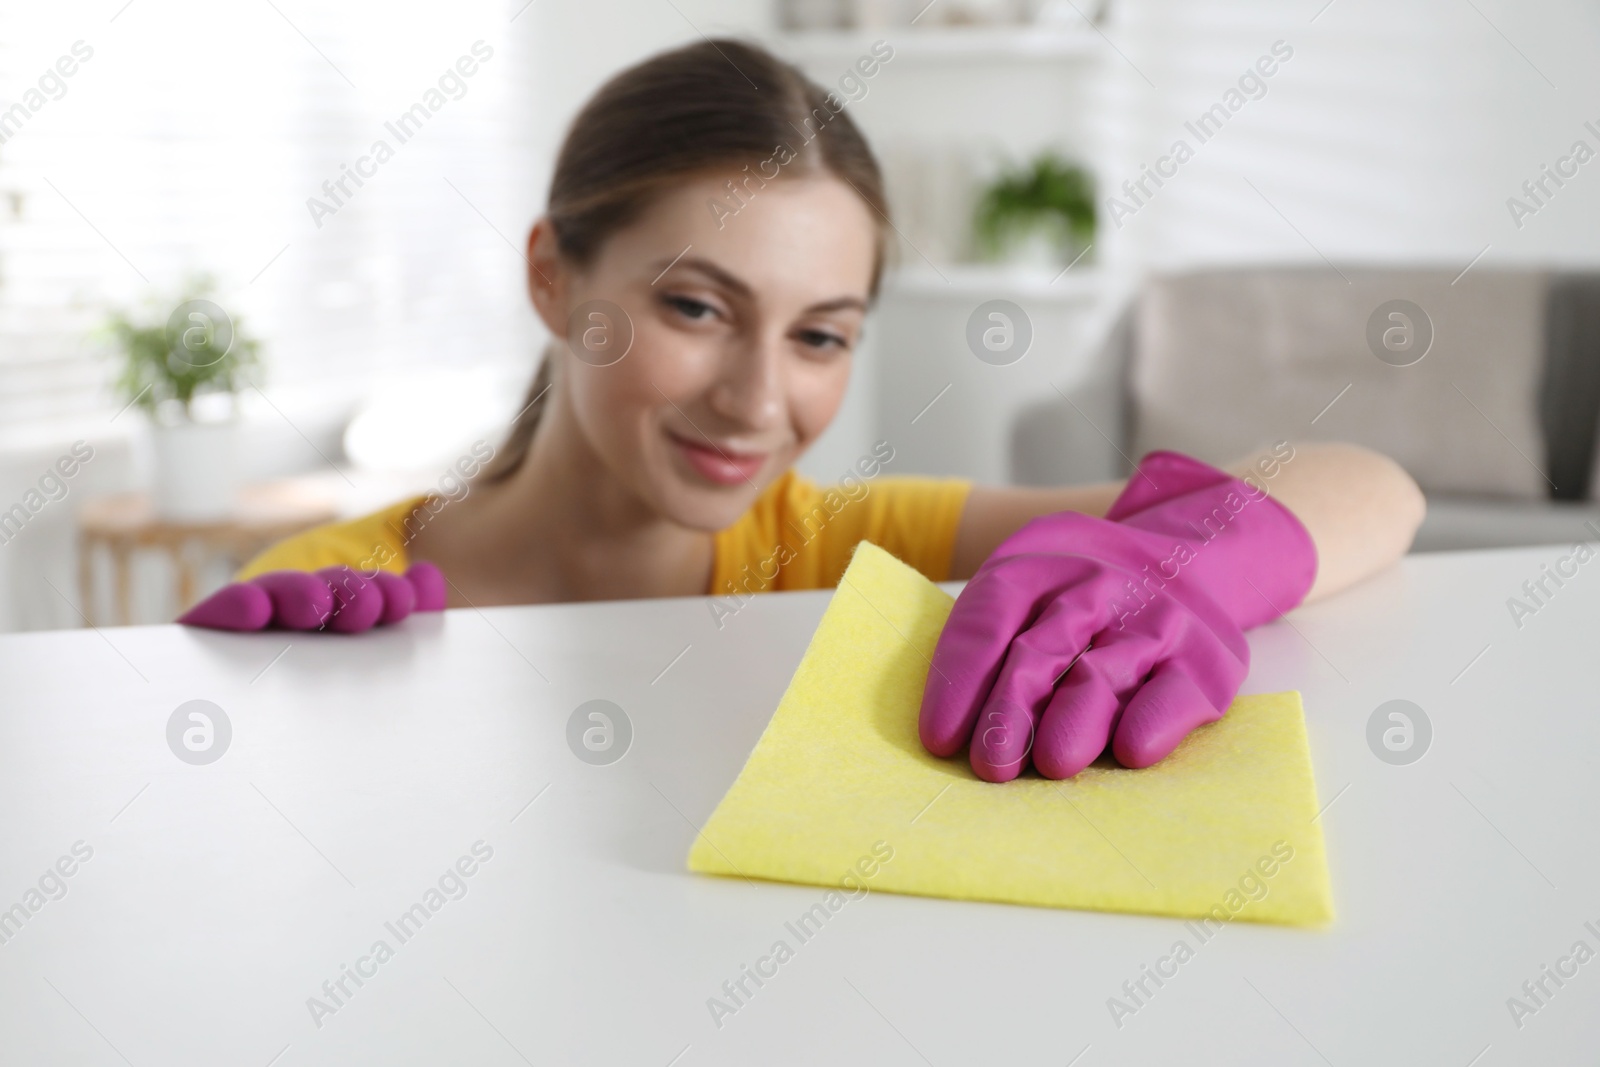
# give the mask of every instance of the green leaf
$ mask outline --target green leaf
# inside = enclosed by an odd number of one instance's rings
[[[1025,164],[1008,166],[980,195],[974,215],[974,232],[981,250],[990,255],[998,253],[1008,238],[1042,228],[1064,228],[1075,240],[1085,244],[1092,242],[1096,228],[1093,178],[1087,170],[1050,151],[1044,151]]]
[[[141,315],[118,309],[109,313],[105,324],[122,352],[122,367],[114,382],[116,390],[125,401],[135,404],[154,417],[161,407],[176,404],[187,417],[195,397],[208,394],[236,395],[260,373],[259,341],[247,334],[241,317],[228,312],[233,331],[232,345],[216,361],[199,366],[186,357],[177,337],[168,337],[167,322],[173,310],[188,300],[209,298],[214,283],[208,275],[192,277],[179,297],[166,302],[152,298]]]

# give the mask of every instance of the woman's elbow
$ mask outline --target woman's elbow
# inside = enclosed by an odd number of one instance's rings
[[[1380,528],[1378,543],[1387,547],[1390,561],[1400,558],[1410,549],[1426,515],[1426,497],[1417,482],[1399,463],[1387,455],[1364,449],[1369,457],[1375,499],[1372,511]]]
[[[1391,566],[1409,550],[1426,513],[1426,500],[1418,484],[1397,461],[1371,449],[1347,443],[1320,443],[1305,450],[1314,460],[1302,500],[1290,502],[1291,509],[1299,502],[1307,511],[1302,517],[1316,542],[1319,556],[1319,571],[1308,600],[1339,591]]]

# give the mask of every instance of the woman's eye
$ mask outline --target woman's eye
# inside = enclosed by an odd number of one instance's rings
[[[808,346],[821,350],[837,349],[841,350],[847,348],[848,344],[844,338],[830,332],[815,330],[805,330],[800,332],[799,339]]]
[[[685,317],[697,321],[703,320],[709,316],[715,314],[715,309],[709,304],[692,298],[670,295],[664,298],[666,304]]]

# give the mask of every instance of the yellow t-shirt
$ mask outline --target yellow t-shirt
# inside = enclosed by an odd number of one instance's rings
[[[820,486],[790,469],[777,479],[736,523],[714,534],[714,563],[709,596],[726,596],[773,590],[831,588],[837,584],[858,541],[870,540],[934,581],[947,580],[956,533],[972,482],[955,477],[887,476],[847,484]],[[235,577],[239,581],[273,570],[312,570],[337,564],[402,572],[410,565],[406,545],[433,516],[449,506],[442,497],[412,497],[364,517],[317,527],[273,545],[249,562]]]

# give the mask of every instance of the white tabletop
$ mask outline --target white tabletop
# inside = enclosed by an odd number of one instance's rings
[[[1586,962],[1517,1026],[1506,1003],[1581,940],[1599,951],[1600,847],[1600,560],[1587,563],[1517,629],[1505,602],[1564,552],[1551,548],[1415,557],[1355,590],[1251,634],[1255,665],[1244,691],[1303,691],[1338,915],[1324,932],[1232,922],[1117,1027],[1106,1002],[1187,933],[1180,920],[871,894],[847,905],[718,1027],[707,1006],[824,894],[822,888],[708,878],[683,869],[689,845],[760,735],[825,607],[828,592],[762,595],[718,628],[704,599],[453,611],[362,636],[224,635],[169,626],[23,635],[0,638],[0,908],[12,907],[64,856],[73,872],[0,947],[0,1061],[75,1064],[754,1064],[1557,1064],[1591,1058],[1600,1029],[1600,959]],[[633,723],[632,748],[610,766],[580,762],[565,740],[571,712],[590,699],[614,700]],[[1434,725],[1428,754],[1408,766],[1380,762],[1366,742],[1373,709],[1396,697],[1416,702]],[[191,766],[169,749],[166,724],[178,705],[197,698],[224,708],[234,733],[220,760]],[[480,840],[491,856],[404,943],[386,928]],[[381,939],[394,951],[317,1026],[306,1002]]]

